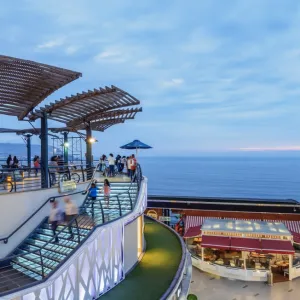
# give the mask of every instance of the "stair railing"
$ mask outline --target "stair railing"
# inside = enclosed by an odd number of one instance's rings
[[[88,207],[88,202],[87,200],[89,196],[87,192],[86,198],[80,208],[79,213],[60,230],[38,250],[27,251],[24,253],[13,255],[0,260],[0,269],[8,267],[13,259],[25,258],[31,254],[36,254],[38,257],[36,261],[31,258],[27,260],[36,262],[38,260],[41,265],[41,271],[39,274],[42,279],[37,279],[37,282],[27,284],[21,287],[10,290],[2,293],[0,291],[0,296],[7,295],[13,291],[17,291],[33,285],[44,280],[55,272],[55,270],[61,266],[78,248],[92,233],[97,228],[106,223],[103,207],[100,198],[99,200],[102,219],[102,224],[96,224],[94,220],[86,216],[85,212]],[[57,250],[62,248],[60,247],[71,249],[70,253],[65,253],[65,258],[60,261],[56,266],[51,265],[47,262],[47,269],[54,267],[47,275],[44,268],[46,268],[43,256],[44,255],[50,252],[60,252]],[[120,216],[113,220],[117,220],[122,217],[122,208],[119,196],[130,194],[130,189],[133,189],[133,183],[137,182],[136,188],[135,201],[134,206],[131,199],[130,204],[132,208],[136,205],[142,179],[142,173],[140,169],[136,174],[133,181],[131,183],[129,189],[125,192],[119,193],[115,196],[118,202]],[[54,240],[61,238],[64,240],[61,235],[69,232],[69,228],[73,228],[73,223],[78,236],[78,244],[73,247],[74,240],[69,240],[63,244],[60,243],[56,244]],[[88,233],[81,239],[80,229],[88,230]],[[133,210],[130,210],[126,215]],[[63,255],[63,252],[59,253]]]
[[[86,193],[95,177],[96,171],[97,168],[95,168],[94,172],[93,172],[91,181],[90,181],[86,190],[82,191],[75,192],[67,194],[60,195],[48,198],[37,210],[33,213],[21,224],[11,233],[6,237],[2,238],[0,238],[0,241],[2,241],[6,244],[11,237],[18,231],[30,220],[46,205],[51,201],[53,201],[59,198],[65,197],[66,196],[70,196],[81,193]]]

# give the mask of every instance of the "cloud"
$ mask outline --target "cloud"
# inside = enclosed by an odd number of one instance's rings
[[[170,80],[164,81],[162,82],[162,86],[167,88],[174,87],[178,87],[182,85],[183,85],[184,81],[184,79],[180,78],[175,78]]]
[[[64,38],[55,38],[57,39],[50,40],[41,44],[40,43],[37,47],[37,49],[49,49],[61,46],[64,44],[65,40]]]
[[[65,50],[66,54],[71,55],[77,52],[80,48],[81,47],[75,46],[68,46]]]
[[[101,3],[91,0],[87,6],[82,0],[43,0],[26,0],[17,7],[7,2],[1,9],[1,24],[0,42],[4,54],[31,59],[83,72],[83,77],[50,96],[46,103],[89,88],[113,84],[129,92],[141,101],[144,111],[139,117],[144,120],[144,125],[138,126],[135,119],[125,136],[130,140],[134,131],[139,130],[139,135],[152,136],[151,127],[160,128],[153,138],[167,149],[175,148],[180,136],[191,149],[191,141],[198,140],[197,149],[203,147],[207,149],[240,148],[253,145],[271,147],[297,144],[300,121],[296,113],[300,110],[300,90],[299,86],[300,70],[299,32],[300,28],[299,9],[296,2],[291,1],[274,4],[272,0],[236,1],[229,3],[217,0],[205,1],[191,0],[188,7],[181,1],[146,1],[130,0],[121,2],[117,0]],[[15,17],[12,25],[9,17],[13,13]]]

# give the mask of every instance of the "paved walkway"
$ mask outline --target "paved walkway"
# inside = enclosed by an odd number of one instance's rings
[[[193,273],[190,291],[191,294],[196,294],[199,300],[295,300],[300,299],[300,278],[292,281],[275,284],[271,287],[264,283],[252,282],[247,282],[235,280],[229,280],[225,278],[217,277],[203,272],[193,267]]]
[[[145,237],[147,245],[147,250],[141,261],[133,271],[126,276],[125,280],[99,299],[103,300],[108,299],[118,300],[119,299],[142,300],[158,300],[169,287],[178,269],[181,258],[181,246],[175,235],[170,232],[170,231],[160,224],[149,219],[145,219]]]

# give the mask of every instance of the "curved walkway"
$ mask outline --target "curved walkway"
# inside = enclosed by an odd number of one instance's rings
[[[129,273],[123,282],[98,299],[111,299],[115,300],[120,299],[155,300],[160,298],[169,287],[178,269],[182,255],[181,246],[176,236],[170,232],[167,228],[156,222],[145,218],[145,236],[147,249],[141,261],[134,270]]]
[[[190,289],[189,293],[197,295],[199,300],[238,300],[295,300],[300,299],[300,278],[291,281],[275,284],[271,287],[264,283],[258,282],[248,282],[236,280],[231,280],[224,278],[215,276],[201,271],[194,267]]]

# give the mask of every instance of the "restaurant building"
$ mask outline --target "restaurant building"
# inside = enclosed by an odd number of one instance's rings
[[[291,280],[300,276],[300,256],[295,252],[293,235],[282,222],[272,222],[253,220],[243,220],[207,218],[202,225],[194,226],[190,226],[186,231],[184,236],[187,245],[192,255],[193,265],[202,270],[223,277],[248,281],[262,281],[277,282]]]

